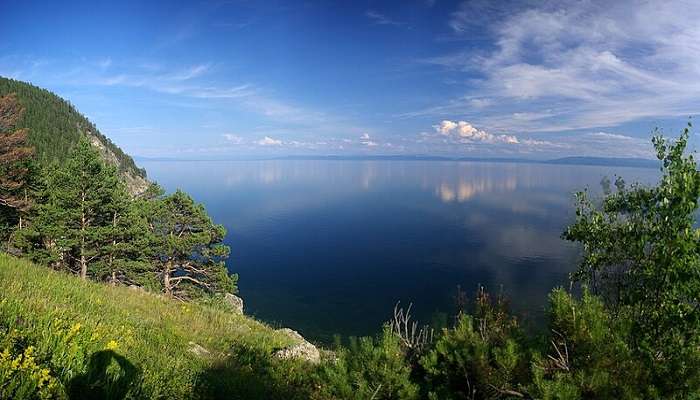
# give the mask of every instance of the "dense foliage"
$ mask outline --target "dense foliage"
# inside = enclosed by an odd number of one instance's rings
[[[614,192],[607,180],[603,201],[592,200],[585,191],[578,194],[577,220],[565,231],[564,238],[581,243],[583,259],[572,279],[581,284],[580,297],[560,288],[550,292],[547,330],[535,335],[523,329],[503,296],[493,298],[480,288],[468,313],[460,297],[454,325],[435,332],[410,320],[409,311],[398,310],[376,338],[353,338],[325,354],[319,366],[273,358],[272,352],[290,343],[290,338],[246,317],[214,308],[223,293],[236,292],[236,276],[228,273],[224,263],[230,251],[223,243],[225,228],[212,222],[204,208],[181,190],[167,196],[156,186],[133,198],[116,167],[107,163],[84,132],[85,123],[67,102],[47,103],[46,107],[61,110],[60,131],[78,135],[63,142],[66,154],[50,169],[43,162],[59,155],[43,149],[52,144],[43,131],[33,137],[31,132],[51,125],[52,114],[22,114],[52,97],[38,88],[0,79],[0,92],[15,88],[19,95],[0,97],[0,213],[0,236],[4,249],[75,278],[0,253],[0,398],[118,398],[365,399],[636,399],[645,398],[700,399],[700,231],[696,227],[700,177],[693,155],[686,155],[689,128],[673,143],[658,135],[653,139],[663,174],[657,187],[629,186],[617,178]],[[40,163],[33,163],[31,145],[35,146]],[[119,287],[127,284],[145,291]],[[92,281],[110,282],[114,288]]]
[[[648,188],[635,185],[628,189],[621,179],[616,181],[617,192],[607,195],[600,210],[583,193],[579,194],[578,220],[566,232],[565,237],[582,243],[584,247],[584,259],[575,276],[604,298],[614,312],[630,316],[633,324],[630,342],[634,356],[648,368],[653,392],[647,395],[659,393],[687,393],[689,383],[696,387],[700,382],[700,331],[700,231],[694,228],[698,197],[700,196],[700,172],[692,155],[684,156],[690,129],[686,128],[676,143],[670,143],[661,136],[654,137],[654,145],[662,164],[663,175],[659,186]]]
[[[5,209],[3,214],[8,222],[16,222],[22,227],[23,218],[32,205],[28,195],[31,181],[33,148],[27,144],[28,129],[18,129],[18,124],[24,112],[15,95],[0,96],[0,206]]]
[[[554,289],[550,295],[548,330],[539,335],[528,335],[509,312],[504,298],[493,300],[481,289],[477,295],[470,313],[459,312],[453,327],[444,329],[417,356],[409,338],[400,332],[387,336],[386,332],[375,341],[364,340],[338,352],[339,360],[324,367],[320,385],[329,398],[416,399],[416,392],[396,389],[418,387],[418,397],[430,399],[501,399],[506,398],[563,399],[700,399],[700,231],[695,227],[700,187],[700,174],[693,156],[686,153],[690,125],[675,142],[670,142],[658,135],[653,140],[661,166],[662,178],[656,187],[628,186],[619,178],[613,193],[608,180],[602,202],[593,201],[585,192],[578,193],[577,219],[564,233],[564,238],[582,243],[583,259],[572,280],[583,284],[580,298],[562,289]],[[378,368],[378,355],[386,354],[385,349],[392,349],[389,358],[381,361],[385,368]]]
[[[21,81],[0,77],[0,97],[14,94],[25,111],[23,117],[18,121],[17,128],[28,129],[28,143],[35,148],[37,160],[41,166],[48,166],[54,164],[61,164],[83,135],[89,134],[95,137],[116,157],[118,170],[142,177],[146,176],[145,170],[138,168],[131,157],[98,131],[94,124],[82,115],[68,102],[46,90]]]
[[[155,188],[144,197],[133,199],[127,192],[114,167],[106,165],[98,153],[86,139],[81,139],[61,168],[44,170],[40,177],[42,184],[26,226],[15,231],[9,246],[29,258],[58,270],[74,272],[84,279],[89,277],[97,280],[143,286],[162,290],[167,295],[183,299],[236,291],[236,277],[228,274],[224,262],[230,250],[222,243],[226,229],[213,223],[202,206],[195,204],[191,197],[180,191],[167,196]]]

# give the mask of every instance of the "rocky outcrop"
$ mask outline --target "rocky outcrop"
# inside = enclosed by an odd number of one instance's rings
[[[276,331],[286,335],[298,343],[281,349],[274,352],[273,356],[280,359],[300,359],[315,364],[320,363],[320,352],[315,346],[306,340],[297,332],[288,328],[283,328]]]
[[[244,304],[243,299],[235,295],[230,293],[226,293],[224,296],[224,300],[227,305],[231,306],[232,309],[236,312],[240,314],[243,314],[244,310]]]
[[[125,169],[124,171],[120,171],[120,175],[127,187],[127,189],[132,195],[136,196],[145,192],[150,187],[150,182],[145,178]],[[98,149],[104,160],[108,163],[120,169],[120,162],[116,154],[102,142],[99,136],[87,130],[87,136],[94,147]]]

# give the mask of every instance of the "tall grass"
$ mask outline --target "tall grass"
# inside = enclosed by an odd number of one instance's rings
[[[7,377],[3,377],[3,365],[0,357],[0,377],[18,382],[37,376],[48,376],[38,389],[56,397],[97,396],[111,398],[200,398],[225,396],[229,398],[288,398],[302,395],[296,387],[294,371],[304,367],[301,363],[272,360],[271,352],[292,343],[292,339],[253,319],[208,306],[175,301],[147,292],[85,281],[0,253],[0,356],[5,352]],[[28,348],[36,369],[12,368],[13,364],[21,366]],[[55,379],[57,388],[46,390],[51,378]],[[20,396],[14,391],[10,396]]]

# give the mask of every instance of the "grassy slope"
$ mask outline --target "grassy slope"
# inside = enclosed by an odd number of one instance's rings
[[[305,368],[298,363],[273,362],[268,355],[274,350],[289,344],[291,339],[250,318],[203,305],[179,303],[156,295],[124,287],[113,287],[86,281],[14,258],[0,253],[0,330],[17,329],[39,350],[40,357],[56,359],[54,368],[64,384],[87,370],[90,354],[116,346],[115,352],[124,357],[139,370],[138,378],[133,380],[129,397],[158,397],[177,398],[226,396],[230,398],[295,398],[290,368]],[[189,351],[193,341],[210,351],[210,355],[199,356]],[[71,339],[77,345],[66,345],[70,331],[79,324],[75,338]]]

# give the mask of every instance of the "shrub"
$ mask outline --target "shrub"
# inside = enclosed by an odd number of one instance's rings
[[[418,398],[419,389],[417,385],[411,381],[411,369],[397,337],[391,333],[389,328],[385,327],[381,335],[376,340],[370,337],[364,337],[359,339],[351,338],[349,348],[339,347],[336,360],[325,363],[317,374],[318,388],[317,398],[330,399],[362,399],[409,400]]]
[[[421,366],[425,369],[428,397],[432,399],[475,399],[521,395],[519,382],[527,380],[528,370],[528,358],[523,349],[522,336],[515,318],[508,314],[506,303],[500,295],[496,302],[491,302],[487,293],[482,289],[478,292],[475,316],[461,314],[454,329],[444,330],[433,349],[420,360]]]
[[[640,390],[645,380],[640,365],[631,358],[631,351],[627,342],[630,324],[628,319],[620,315],[615,318],[607,311],[600,299],[590,294],[588,290],[584,290],[581,300],[576,300],[568,293],[561,289],[556,289],[550,295],[550,333],[546,355],[534,354],[532,363],[533,383],[530,393],[536,398],[551,399],[604,398],[629,399],[642,397]]]
[[[648,397],[690,396],[700,385],[700,309],[698,301],[700,290],[700,232],[697,228],[697,212],[700,193],[700,172],[692,154],[686,154],[690,131],[690,124],[676,141],[669,141],[660,136],[655,136],[653,142],[661,167],[662,176],[658,185],[651,187],[636,185],[626,186],[620,178],[616,183],[617,191],[606,195],[600,208],[589,200],[584,192],[578,194],[577,220],[565,231],[564,238],[583,244],[583,258],[574,278],[587,284],[605,300],[605,305],[619,315],[629,317],[634,326],[633,331],[627,338],[635,357],[651,375]]]

